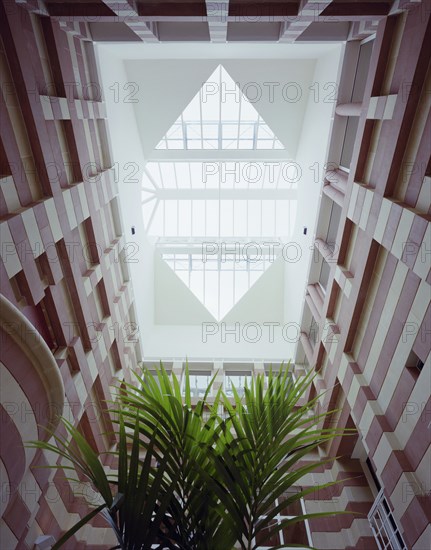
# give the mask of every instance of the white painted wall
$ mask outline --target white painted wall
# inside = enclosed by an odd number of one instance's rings
[[[129,87],[128,91],[136,91],[135,95],[127,100],[138,99],[134,106],[146,159],[162,137],[208,79],[219,64],[223,65],[287,149],[287,158],[295,158],[307,101],[308,91],[314,71],[315,59],[291,60],[272,60],[226,59],[220,58],[205,60],[188,59],[176,60],[129,60],[125,62]]]
[[[251,321],[262,323],[267,322],[274,322],[283,323],[284,283],[284,263],[282,259],[278,259],[266,270],[250,289],[228,313],[223,320],[227,323],[235,324],[237,322],[244,324]]]
[[[111,55],[108,48],[101,44],[96,44],[103,96],[106,103],[112,150],[113,160],[117,167],[120,205],[125,240],[129,245],[128,251],[138,251],[132,255],[134,261],[128,264],[134,291],[137,320],[140,331],[142,347],[145,353],[145,340],[146,324],[152,320],[154,314],[153,293],[153,259],[152,248],[145,236],[141,207],[141,185],[144,163],[144,158],[133,104],[124,102],[124,92],[123,87],[128,80],[123,61]],[[131,226],[135,226],[136,234],[131,236]],[[115,97],[115,86],[119,91],[119,98]],[[132,178],[127,177],[135,171],[136,166],[136,172]]]
[[[129,82],[135,83],[138,88],[136,97],[139,101],[133,104],[143,147],[144,154],[147,159],[160,140],[206,81],[218,65],[217,61],[177,60],[134,60],[125,62],[127,77]]]
[[[275,361],[288,360],[293,356],[295,334],[291,327],[286,327],[284,336],[282,332],[284,325],[271,326],[259,323],[250,318],[247,324],[230,325],[222,323],[208,323],[196,326],[173,325],[169,326],[154,326],[146,336],[145,359],[170,359],[209,360],[261,360]],[[286,340],[290,338],[290,343]]]
[[[226,69],[251,101],[263,118],[286,148],[286,159],[295,158],[307,103],[308,92],[315,66],[315,60],[304,59],[299,62],[295,60],[227,60],[223,62]]]
[[[296,159],[302,171],[302,176],[298,184],[298,198],[296,220],[292,240],[301,252],[299,262],[286,262],[285,271],[285,322],[299,322],[304,300],[306,280],[310,263],[312,259],[311,250],[317,219],[317,211],[322,184],[323,168],[326,157],[329,134],[335,107],[336,94],[332,99],[331,93],[334,89],[331,83],[336,82],[342,45],[334,45],[333,50],[321,56],[317,62],[312,80],[314,84],[314,91],[310,91]],[[303,226],[308,227],[307,236],[303,235]]]
[[[160,256],[156,251],[154,262],[154,270],[155,274],[154,289],[155,311],[154,321],[156,325],[200,325],[205,321],[217,321],[214,317]],[[222,321],[233,325],[237,322],[245,324],[251,321],[262,323],[269,321],[282,323],[284,312],[283,308],[284,300],[284,263],[282,259],[278,259],[266,270],[250,289],[225,316]]]
[[[161,257],[159,253],[154,252],[154,272],[155,276],[154,285],[154,302],[155,306],[154,323],[157,325],[199,325],[203,322],[215,322],[216,320],[200,301]]]

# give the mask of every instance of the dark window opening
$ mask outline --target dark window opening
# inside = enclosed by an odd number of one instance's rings
[[[374,469],[371,462],[370,458],[367,458],[366,460],[366,464],[373,480],[376,486],[378,492],[379,491],[381,490],[381,485],[378,479]]]

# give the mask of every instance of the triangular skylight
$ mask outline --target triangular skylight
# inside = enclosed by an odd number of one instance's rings
[[[277,258],[278,254],[276,250],[258,246],[252,247],[238,243],[231,243],[226,248],[226,243],[208,243],[207,245],[196,247],[194,251],[189,247],[178,245],[176,250],[172,245],[159,247],[159,252],[168,265],[201,302],[217,321],[221,321],[225,316],[239,301],[273,263]]]
[[[236,150],[240,149],[261,150],[284,149],[284,147],[259,114],[253,104],[242,92],[223,66],[219,65],[158,144],[156,149],[171,149],[184,150],[209,149]]]

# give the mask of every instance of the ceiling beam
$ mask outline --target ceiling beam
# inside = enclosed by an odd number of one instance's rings
[[[150,16],[175,16],[177,20],[181,20],[186,16],[194,16],[199,17],[202,22],[202,16],[205,16],[206,12],[205,2],[202,0],[197,1],[195,0],[188,1],[180,0],[169,1],[159,0],[155,1],[145,0],[140,2],[138,7],[140,15],[145,17]]]
[[[375,34],[377,32],[377,28],[380,21],[380,19],[375,21],[353,21],[351,25],[348,40],[362,40],[366,38],[371,35]]]
[[[104,4],[114,12],[116,16],[123,18],[122,21],[144,42],[158,42],[156,27],[156,23],[152,22],[147,22],[140,18],[137,6],[135,0],[103,0]]]
[[[62,30],[75,36],[80,39],[88,41],[92,41],[92,36],[89,27],[88,23],[84,22],[74,22],[60,21],[59,24]]]
[[[292,161],[286,150],[219,150],[175,150],[155,149],[151,155],[151,161],[175,161],[179,162],[196,161],[200,162],[211,161],[233,161],[268,162],[281,161],[285,162]]]
[[[308,28],[310,24],[319,20],[322,13],[332,2],[332,0],[325,0],[321,1],[317,0],[301,0],[297,16],[295,17],[289,17],[289,21],[285,22],[282,26],[280,34],[279,42],[283,43],[294,43],[302,33]]]
[[[207,18],[211,42],[218,43],[224,43],[227,39],[228,16],[229,10],[229,0],[219,0],[215,1],[211,0],[205,0],[206,2]]]
[[[347,2],[331,2],[321,13],[323,17],[327,17],[336,20],[342,16],[346,17],[357,16],[363,17],[366,13],[367,16],[387,16],[391,7],[391,3],[387,2],[364,2],[362,1],[357,3]]]
[[[244,188],[237,188],[233,189],[223,188],[183,188],[179,189],[173,188],[160,188],[154,191],[154,195],[160,200],[228,200],[297,200],[297,189],[263,188],[258,189]]]
[[[282,243],[277,236],[250,236],[245,237],[220,237],[216,236],[198,237],[191,237],[193,242],[188,242],[184,236],[179,243],[178,237],[163,237],[158,240],[155,246],[156,250],[162,254],[205,254],[209,257],[226,259],[233,254],[238,254],[240,260],[242,255],[256,257],[256,247],[251,245],[258,245],[260,255],[279,256],[282,251]],[[211,252],[207,248],[203,249],[203,245],[217,245],[217,249]]]
[[[394,0],[390,9],[389,15],[401,13],[403,11],[413,9],[420,5],[421,5],[421,9],[425,11],[429,11],[430,7],[429,6],[429,1],[427,0],[425,2],[422,0]]]
[[[43,15],[47,16],[49,13],[44,0],[15,0],[16,5],[22,7],[28,11],[34,13],[38,15]]]
[[[182,16],[180,17],[172,15],[155,16],[131,15],[115,15],[117,14],[92,16],[84,13],[72,14],[64,14],[51,14],[50,16],[53,20],[69,22],[79,22],[116,23],[146,22],[148,24],[156,22],[168,22],[183,23],[192,22],[197,23],[208,22],[212,18],[208,16]],[[313,20],[317,22],[333,22],[350,21],[379,20],[385,17],[384,15],[377,15],[367,13],[360,15],[339,15],[335,16],[317,15]],[[275,23],[277,22],[286,23],[286,16],[278,15],[263,15],[259,17],[259,23]],[[228,15],[226,18],[227,23],[235,23],[248,22],[245,20],[241,20],[238,16]],[[299,20],[298,16],[290,16],[288,23],[294,21]],[[408,4],[411,6],[415,4]]]
[[[273,21],[280,16],[284,19],[288,16],[296,16],[298,9],[298,0],[290,1],[292,2],[285,1],[279,2],[270,0],[266,0],[263,2],[258,2],[251,0],[241,1],[235,0],[231,0],[229,11],[229,15],[234,16],[236,22],[260,22],[263,17],[269,17]]]

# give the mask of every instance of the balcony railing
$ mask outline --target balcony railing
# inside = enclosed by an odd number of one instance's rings
[[[403,539],[393,516],[386,498],[382,489],[378,494],[376,499],[368,515],[368,519],[379,550],[407,550],[407,547]]]

